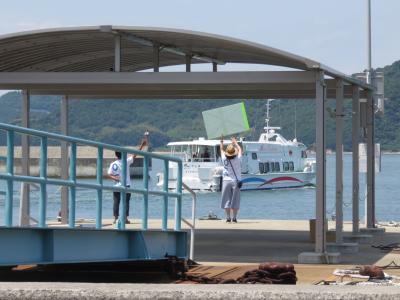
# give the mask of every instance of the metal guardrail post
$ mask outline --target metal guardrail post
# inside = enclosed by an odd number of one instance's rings
[[[102,175],[103,169],[103,149],[102,147],[98,147],[97,164],[97,170],[96,174],[97,184],[101,187],[97,189],[96,214],[96,229],[101,229],[102,225],[102,202],[103,192],[102,188],[103,184],[103,173]]]
[[[182,179],[183,169],[182,162],[178,162],[177,187],[176,188],[178,194],[179,194],[176,199],[175,206],[175,230],[177,231],[181,230],[181,226],[182,198]]]
[[[188,186],[184,183],[182,183],[182,187],[188,191],[192,196],[192,222],[191,224],[183,218],[182,219],[183,222],[187,224],[190,228],[190,239],[189,258],[194,261],[194,254],[195,234],[195,229],[196,223],[195,225],[196,215],[196,214],[197,194]]]
[[[42,228],[46,227],[46,215],[47,193],[47,186],[45,182],[41,182],[43,183],[40,183],[40,188],[39,211],[39,222],[38,226]],[[47,180],[47,137],[41,137],[40,154],[40,178]]]
[[[143,158],[143,185],[146,192],[143,196],[143,206],[142,225],[142,229],[147,231],[148,227],[148,198],[149,178],[149,169],[148,171],[149,163],[149,158],[146,154]]]
[[[75,225],[75,219],[76,197],[76,158],[77,146],[75,142],[72,142],[70,146],[70,155],[69,176],[70,180],[73,184],[73,185],[69,187],[69,227],[74,229]]]
[[[168,228],[168,195],[166,194],[165,193],[163,201],[162,216],[162,230],[167,230]],[[164,164],[163,185],[163,191],[166,193],[168,193],[169,172],[169,162],[168,160],[164,160]]]
[[[6,193],[5,212],[5,226],[10,227],[12,226],[13,212],[13,180],[8,178],[7,183]],[[7,156],[6,171],[9,175],[13,175],[14,173],[14,132],[8,129],[7,134]]]
[[[127,172],[128,168],[127,163],[127,154],[124,150],[121,154],[121,161],[122,165],[121,176],[122,185],[124,188],[120,193],[120,203],[121,203],[119,216],[118,227],[120,229],[125,229],[125,224],[127,216],[126,213],[127,202],[126,201],[126,190],[127,186],[126,182],[128,178],[127,177]]]

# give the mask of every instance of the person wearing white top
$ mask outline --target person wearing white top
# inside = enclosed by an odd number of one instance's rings
[[[222,163],[224,168],[222,176],[223,176],[221,198],[221,208],[225,209],[226,215],[226,222],[231,223],[231,210],[233,210],[233,217],[232,221],[237,224],[237,218],[238,212],[240,205],[240,190],[241,170],[241,166],[242,150],[234,137],[233,136],[231,140],[232,142],[224,151],[223,138],[221,135],[220,147]]]
[[[122,169],[121,152],[115,151],[116,160],[110,164],[108,171],[108,177],[114,181],[114,186],[122,186],[122,178],[121,173]],[[117,222],[119,215],[120,196],[120,192],[113,191],[113,211],[114,219],[113,223],[115,224]],[[130,174],[129,167],[133,162],[137,154],[130,154],[127,158],[127,166],[125,171],[126,173],[126,186],[129,187],[131,186]],[[126,219],[125,223],[129,224],[131,222],[128,220],[129,212],[129,202],[131,197],[131,193],[126,193]],[[147,139],[143,139],[138,150],[142,150],[147,143]]]

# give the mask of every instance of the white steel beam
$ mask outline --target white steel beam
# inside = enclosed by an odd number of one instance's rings
[[[19,225],[22,226],[30,226],[30,186],[26,183],[21,184],[20,204]],[[25,135],[21,135],[21,141],[22,155],[21,159],[22,175],[28,176],[30,172],[30,141],[29,136]],[[21,122],[22,127],[29,128],[30,110],[30,92],[27,90],[22,90],[22,111]]]
[[[30,89],[32,94],[64,94],[90,97],[129,98],[145,99],[149,98],[166,99],[176,98],[183,99],[209,99],[218,98],[225,99],[230,98],[247,97],[265,99],[266,97],[275,98],[314,99],[315,93],[314,71],[254,71],[251,72],[122,72],[0,72],[0,89]],[[328,79],[326,92],[329,97],[335,97],[336,93],[335,83]],[[345,86],[345,94],[347,98],[352,96],[351,86]]]
[[[0,72],[0,89],[9,89],[35,85],[36,87],[50,85],[64,85],[69,86],[84,87],[89,84],[97,85],[112,84],[128,85],[137,84],[169,84],[184,85],[192,83],[197,84],[213,84],[217,85],[227,83],[237,84],[274,83],[286,83],[295,84],[314,83],[314,72],[310,71],[250,71],[242,72],[195,72],[188,74],[184,72],[162,72],[158,73],[148,72],[121,72],[117,73],[109,72]]]
[[[64,95],[61,99],[61,120],[60,124],[61,134],[68,135],[69,131],[68,120],[68,96]],[[69,153],[68,148],[68,142],[61,142],[61,161],[60,170],[61,179],[68,180],[69,176],[68,169],[68,157]],[[68,208],[69,196],[67,187],[63,186],[61,189],[61,220],[62,224],[68,224]]]
[[[324,71],[316,71],[315,83],[316,115],[316,168],[317,166],[316,175],[316,224],[315,253],[326,253],[326,161],[325,138],[325,92]]]
[[[360,107],[359,86],[353,86],[352,109],[352,230],[353,234],[359,234],[359,150],[360,128]]]
[[[344,95],[343,80],[338,78],[336,84],[336,243],[340,245],[343,241],[343,119],[344,115],[343,106],[343,99]]]

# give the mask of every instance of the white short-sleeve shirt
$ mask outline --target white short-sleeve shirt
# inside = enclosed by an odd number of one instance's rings
[[[242,155],[238,154],[235,158],[231,159],[227,159],[224,152],[221,152],[221,157],[224,169],[223,172],[223,180],[237,181],[236,180],[237,177],[237,180],[241,180],[241,161]],[[235,176],[236,173],[236,178]]]
[[[122,161],[119,159],[110,164],[108,171],[108,173],[109,175],[118,176],[120,177],[120,180],[116,181],[115,179],[114,181],[114,186],[119,186],[123,185],[121,183],[122,177],[121,179]],[[133,157],[128,157],[127,160],[126,180],[126,185],[129,186],[131,185],[130,174],[129,170],[129,166],[133,163]]]

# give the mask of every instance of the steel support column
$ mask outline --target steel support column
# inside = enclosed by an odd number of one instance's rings
[[[336,243],[340,245],[343,241],[343,118],[344,114],[343,109],[343,93],[344,89],[342,80],[338,79],[336,82]]]
[[[159,55],[160,49],[158,45],[154,45],[153,48],[153,71],[155,72],[159,72]]]
[[[375,156],[374,133],[374,106],[373,95],[372,91],[367,91],[367,190],[366,213],[366,228],[375,228],[375,216],[374,212],[375,200]]]
[[[116,72],[120,72],[121,68],[121,37],[120,35],[116,35],[115,37],[114,35],[114,71]]]
[[[359,91],[359,87],[353,84],[352,110],[352,230],[353,234],[359,234],[359,149],[360,127],[360,112]]]
[[[325,138],[325,94],[324,71],[316,71],[316,86],[315,84],[316,92],[316,165],[317,169],[316,178],[316,227],[315,252],[320,253],[326,253],[326,161]]]
[[[60,171],[61,179],[68,180],[69,176],[68,171],[68,142],[61,142],[61,160]],[[61,218],[62,224],[68,224],[68,214],[69,198],[68,187],[64,186],[61,189]],[[68,96],[64,95],[61,100],[61,130],[61,134],[68,135]]]
[[[191,55],[187,55],[185,56],[186,64],[186,72],[191,72],[191,59],[192,59]]]
[[[30,226],[30,187],[28,183],[22,183],[21,186],[20,202],[19,225],[22,226]],[[30,162],[30,141],[28,135],[21,135],[21,141],[22,155],[21,159],[22,175],[29,176]],[[30,110],[30,92],[27,90],[22,90],[22,111],[21,122],[23,127],[29,128]]]
[[[217,63],[214,62],[212,65],[213,65],[213,72],[217,72],[218,71],[218,67]]]
[[[371,39],[371,0],[367,0],[367,10],[366,14],[367,24],[367,64],[366,77],[366,81],[369,85],[371,82],[372,60],[371,49],[371,44],[372,46]]]

